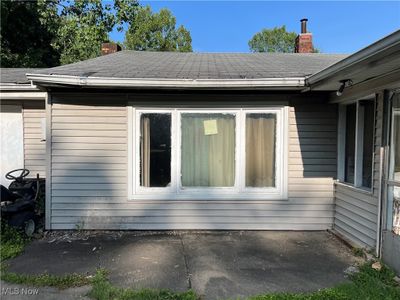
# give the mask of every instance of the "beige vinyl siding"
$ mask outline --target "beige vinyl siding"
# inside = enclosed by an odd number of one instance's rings
[[[46,160],[46,143],[43,139],[43,136],[41,120],[46,118],[45,111],[45,105],[44,101],[24,101],[23,106],[23,117],[24,139],[24,154],[25,168],[30,170],[30,177],[35,177],[38,172],[41,178],[45,178]]]
[[[376,243],[376,235],[378,207],[379,183],[380,148],[382,143],[383,100],[382,94],[379,94],[377,101],[375,117],[374,144],[374,163],[372,192],[365,191],[341,184],[336,184],[335,193],[335,210],[334,229],[340,234],[358,246],[363,247],[374,248]]]
[[[335,222],[334,226],[335,230],[357,245],[363,247],[375,248],[376,234],[377,210],[377,198],[372,195],[365,192],[359,191],[353,188],[337,184],[335,194],[336,199],[335,216]]]
[[[298,105],[290,108],[288,143],[289,199],[268,201],[254,200],[189,200],[129,200],[127,188],[128,160],[128,123],[126,106],[112,106],[110,101],[102,106],[76,105],[57,103],[52,104],[51,183],[51,229],[73,229],[78,226],[89,229],[253,229],[322,230],[331,228],[333,221],[333,179],[336,169],[336,106],[323,104]]]

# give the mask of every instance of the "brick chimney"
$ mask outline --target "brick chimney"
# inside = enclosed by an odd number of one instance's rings
[[[308,32],[307,31],[307,23],[308,19],[301,19],[301,33],[296,37],[295,44],[295,53],[313,53],[314,48],[313,47],[312,38],[312,34]]]
[[[111,54],[122,50],[120,46],[118,44],[114,43],[106,42],[108,43],[103,43],[101,47],[101,54],[104,55]]]

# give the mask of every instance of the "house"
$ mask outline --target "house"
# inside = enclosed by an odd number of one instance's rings
[[[47,93],[39,90],[39,88],[33,85],[26,77],[26,73],[37,71],[40,69],[12,68],[1,68],[0,73],[1,77],[0,88],[1,110],[0,114],[1,118],[1,176],[0,180],[1,184],[8,186],[9,182],[4,176],[8,171],[25,167],[31,171],[29,177],[35,177],[38,173],[43,179],[45,176],[46,156],[45,139],[45,101]]]
[[[46,228],[51,229],[143,229],[154,230],[177,229],[277,230],[332,230],[353,245],[373,249],[400,272],[399,198],[400,96],[400,30],[349,56],[301,52],[312,50],[312,35],[306,31],[303,19],[303,29],[297,40],[297,53],[288,54],[276,53],[239,54],[219,53],[177,53],[121,51],[74,64],[28,72],[27,77],[31,83],[46,93]]]
[[[377,255],[393,267],[400,274],[400,108],[400,30],[374,43],[339,62],[309,77],[306,81],[309,90],[323,90],[334,91],[336,85],[337,91],[330,94],[328,102],[338,104],[337,171],[334,190],[335,210],[333,228],[336,233],[355,244],[375,249]]]

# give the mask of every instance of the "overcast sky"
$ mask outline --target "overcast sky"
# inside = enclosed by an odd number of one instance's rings
[[[283,1],[277,2],[267,1],[139,1],[143,5],[150,5],[155,12],[164,7],[170,9],[176,17],[178,25],[182,24],[191,32],[193,49],[198,52],[249,52],[248,41],[254,34],[262,29],[285,25],[289,31],[300,32],[300,18],[309,18],[308,31],[313,33],[314,45],[324,53],[352,53],[385,36],[400,28],[400,1],[385,2],[381,1],[358,1],[354,2],[340,1]],[[114,40],[122,42],[125,34],[114,32],[110,35]]]

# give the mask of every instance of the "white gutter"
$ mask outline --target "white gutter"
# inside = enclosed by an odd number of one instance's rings
[[[7,92],[1,92],[0,95],[0,99],[3,100],[45,100],[46,95],[47,93],[46,92],[34,91],[12,91]]]
[[[30,83],[23,84],[13,83],[0,83],[0,91],[40,91],[37,86]]]
[[[379,53],[387,49],[400,44],[400,29],[391,34],[366,47],[350,56],[317,73],[309,77],[306,81],[307,85],[312,85],[319,81],[323,80],[334,75],[338,72],[346,68],[350,67]]]
[[[144,88],[185,88],[190,89],[213,88],[277,88],[282,87],[299,89],[304,88],[305,82],[305,78],[301,77],[285,78],[271,78],[249,79],[188,79],[146,78],[126,78],[104,77],[85,77],[65,75],[28,74],[27,77],[31,81],[43,84],[69,85],[74,86],[99,87],[121,87]]]

